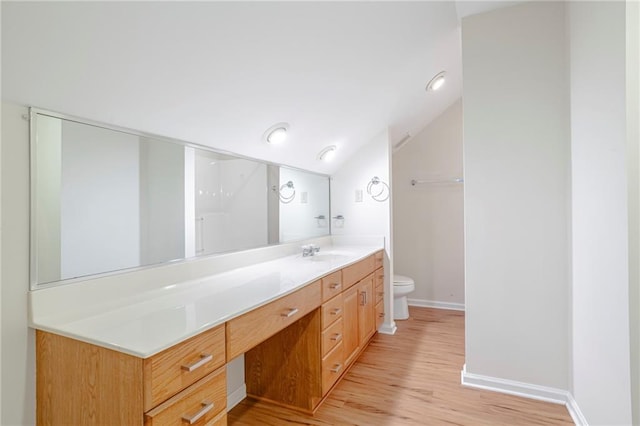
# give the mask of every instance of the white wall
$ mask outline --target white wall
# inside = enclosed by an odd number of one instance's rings
[[[268,245],[267,202],[267,169],[265,164],[243,159],[226,158],[201,150],[196,150],[195,183],[196,187],[195,202],[196,217],[204,219],[196,222],[196,255],[202,255],[258,247]]]
[[[596,425],[631,424],[630,392],[629,305],[629,280],[626,159],[625,42],[625,2],[571,2],[568,7],[569,15],[571,96],[573,257],[573,394],[589,424]]]
[[[313,174],[303,171],[281,167],[280,171],[279,186],[290,181],[294,183],[295,197],[290,203],[279,203],[279,242],[297,241],[329,234],[330,215],[329,206],[329,182],[327,177]],[[285,187],[282,192],[285,197],[290,196],[290,190]],[[278,198],[277,194],[269,192],[270,197]],[[326,219],[317,219],[321,214]]]
[[[464,228],[463,185],[458,183],[410,185],[411,180],[440,180],[462,177],[463,168],[462,153],[462,101],[458,100],[401,149],[393,154],[394,273],[413,277],[417,289],[408,297],[411,304],[444,306],[464,308]]]
[[[626,58],[627,74],[627,165],[629,189],[629,268],[630,272],[629,301],[629,309],[630,339],[632,420],[634,425],[640,425],[640,2],[628,1],[626,15],[627,45]]]
[[[154,264],[176,259],[185,259],[185,214],[186,210],[185,201],[185,147],[178,144],[140,137],[140,261],[142,265]],[[193,185],[189,190],[194,191]]]
[[[331,217],[339,215],[345,216],[343,220],[332,219],[332,234],[356,236],[368,235],[383,236],[385,240],[385,312],[386,316],[381,331],[388,333],[395,333],[395,322],[393,321],[392,290],[390,278],[393,274],[392,221],[392,207],[393,199],[390,195],[386,201],[378,202],[372,199],[367,193],[367,185],[375,175],[391,187],[391,157],[388,133],[385,131],[375,137],[354,155],[346,161],[342,167],[332,176],[331,189]],[[363,191],[362,202],[356,202],[356,191]]]
[[[61,279],[140,266],[140,197],[139,140],[137,136],[86,125],[65,120],[62,126],[62,156],[64,163],[62,170],[61,213]]]
[[[1,172],[2,190],[1,208],[2,214],[1,268],[2,293],[0,299],[1,308],[2,374],[0,378],[2,414],[0,424],[9,426],[35,424],[35,340],[33,331],[27,327],[27,293],[29,286],[29,125],[21,116],[28,113],[27,108],[3,103],[2,108]]]
[[[32,174],[35,174],[34,184],[36,188],[37,199],[32,200],[32,209],[35,214],[35,234],[38,250],[35,263],[35,273],[38,282],[50,282],[60,280],[61,276],[61,228],[61,207],[62,121],[57,118],[41,115],[37,115],[36,122],[36,154],[33,160],[37,165]],[[33,276],[32,282],[36,280]]]
[[[569,208],[569,135],[568,84],[566,76],[565,19],[563,3],[530,2],[470,17],[462,20],[464,129],[465,225],[466,368],[468,373],[568,390],[569,382]]]

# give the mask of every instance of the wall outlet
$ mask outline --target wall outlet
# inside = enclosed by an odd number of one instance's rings
[[[308,202],[308,192],[304,191],[306,192],[301,192],[301,203],[303,204],[307,204]]]
[[[363,190],[361,189],[356,189],[355,192],[355,202],[357,202],[358,203],[363,202]]]

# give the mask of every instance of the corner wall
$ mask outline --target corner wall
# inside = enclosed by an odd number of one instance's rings
[[[331,217],[341,215],[345,218],[341,220],[332,219],[331,228],[332,235],[364,236],[383,236],[385,240],[385,257],[384,261],[385,275],[385,321],[381,328],[382,332],[394,334],[396,326],[393,317],[393,310],[392,286],[390,278],[393,274],[392,224],[392,195],[387,191],[382,195],[389,194],[389,198],[381,202],[375,201],[367,192],[367,187],[372,178],[376,176],[391,187],[391,158],[388,132],[385,130],[370,141],[345,162],[337,172],[331,177]],[[356,201],[356,191],[362,191],[362,201]],[[376,187],[374,194],[379,191]]]
[[[465,222],[466,373],[496,381],[507,380],[564,391],[569,388],[570,315],[568,311],[570,282],[569,269],[569,105],[565,42],[565,11],[563,3],[530,2],[462,19],[464,132]]]
[[[393,154],[393,166],[394,264],[394,272],[414,278],[416,289],[409,297],[409,303],[414,305],[444,307],[464,310],[464,186],[460,183],[425,183],[412,186],[411,180],[440,181],[463,177],[462,99],[459,99],[402,148]]]
[[[29,122],[21,118],[23,114],[28,114],[28,108],[4,103],[2,105],[1,171],[2,190],[1,207],[2,215],[1,268],[2,293],[0,299],[1,309],[2,373],[0,379],[2,414],[0,425],[28,425],[35,424],[35,339],[33,330],[28,328],[27,317],[27,294],[29,287],[29,147]]]
[[[625,2],[573,2],[568,4],[569,18],[571,99],[573,240],[573,394],[589,424],[631,424],[629,321],[629,270],[626,156],[627,146],[626,133],[625,66]]]
[[[632,421],[635,426],[640,425],[640,3],[636,1],[626,1],[627,56],[626,60],[627,72],[627,156],[629,191],[629,264],[630,271],[629,302],[631,381]]]

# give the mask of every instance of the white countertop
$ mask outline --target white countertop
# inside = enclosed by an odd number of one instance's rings
[[[38,316],[36,311],[31,313],[31,327],[55,333],[143,358],[147,358],[191,337],[301,288],[332,272],[356,262],[380,250],[382,246],[333,246],[324,248],[315,256],[302,258],[301,254],[291,255],[195,279],[146,290],[110,303],[84,307],[82,315],[70,315],[66,312],[61,312],[57,315]]]

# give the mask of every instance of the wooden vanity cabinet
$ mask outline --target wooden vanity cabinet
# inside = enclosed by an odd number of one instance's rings
[[[36,330],[36,400],[38,425],[62,425],[107,424],[151,426],[166,425],[182,425],[185,419],[191,419],[194,425],[210,425],[223,418],[226,411],[226,361],[224,347],[224,325],[206,331],[151,357],[144,359],[40,330]]]
[[[226,426],[226,363],[240,354],[245,354],[245,378],[248,395],[306,412],[314,412],[369,342],[383,318],[384,274],[381,251],[354,264],[332,273],[292,293],[201,333],[148,358],[141,358],[40,330],[36,330],[36,397],[38,425],[75,425],[94,424],[156,426],[193,424],[203,426]]]

